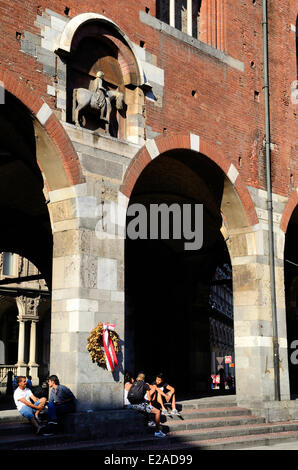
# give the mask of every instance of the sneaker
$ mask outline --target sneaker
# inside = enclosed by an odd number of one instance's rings
[[[156,427],[156,425],[154,421],[149,421],[148,424],[149,427]]]
[[[165,416],[170,416],[170,413],[165,409],[163,410],[162,410],[161,414]]]
[[[43,428],[40,433],[43,436],[53,436],[55,433],[53,427],[50,425],[48,423],[45,427],[44,425]]]
[[[181,416],[177,409],[173,409],[171,412],[172,415]]]
[[[157,437],[161,438],[166,437],[166,434],[164,433],[160,430],[160,431],[154,433],[154,436]]]
[[[37,416],[35,416],[35,420],[37,421],[38,425],[41,425],[42,423],[41,419]]]
[[[49,421],[48,424],[51,425],[49,424],[53,425],[51,424],[56,425],[58,424],[57,421]]]
[[[36,432],[37,435],[41,435],[42,434],[42,430],[46,427],[43,425],[39,425]]]

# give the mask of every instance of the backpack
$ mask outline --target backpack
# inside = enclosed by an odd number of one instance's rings
[[[140,380],[136,380],[132,385],[129,390],[127,395],[128,401],[132,404],[138,404],[143,402],[144,400],[144,396],[146,391],[146,387],[144,382]]]

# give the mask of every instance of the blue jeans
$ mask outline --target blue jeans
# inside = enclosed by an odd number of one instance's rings
[[[52,402],[48,402],[47,407],[48,405],[48,421],[56,421],[57,417],[54,403]]]
[[[73,403],[55,404],[56,403],[50,401],[48,404],[48,421],[56,421],[59,417],[64,415],[75,411],[75,407]]]
[[[19,410],[21,415],[28,419],[32,419],[35,415],[36,410],[26,405],[25,405]],[[39,405],[40,403],[39,399],[35,404],[35,405]]]
[[[37,410],[30,407],[26,405],[24,405],[20,410],[20,414],[26,418],[30,420],[31,419],[34,417]],[[49,421],[56,420],[57,418],[55,408],[55,406],[53,402],[49,402],[48,405],[48,417]],[[35,401],[35,405],[39,405],[40,404],[40,400],[39,399],[36,403]]]

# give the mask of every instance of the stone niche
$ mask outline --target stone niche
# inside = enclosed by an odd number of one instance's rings
[[[67,66],[67,79],[66,83],[67,95],[66,121],[74,125],[73,102],[73,89],[84,88],[94,92],[96,76],[98,72],[103,72],[102,86],[107,91],[118,91],[124,94],[124,104],[121,110],[116,109],[115,101],[111,102],[112,108],[108,126],[101,118],[99,111],[88,106],[81,110],[79,116],[79,126],[101,133],[106,133],[110,136],[125,139],[129,136],[138,136],[138,132],[132,123],[139,122],[142,115],[142,106],[144,98],[143,92],[139,88],[141,81],[139,70],[134,55],[123,37],[111,24],[95,21],[89,21],[81,25],[77,30],[72,40],[70,52],[65,58]]]

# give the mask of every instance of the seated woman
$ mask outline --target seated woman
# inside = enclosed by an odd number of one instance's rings
[[[125,372],[124,381],[124,405],[125,407],[129,405],[130,405],[130,403],[127,397],[128,392],[134,382],[134,380],[130,373],[127,371]]]
[[[172,409],[171,414],[179,416],[181,414],[177,411],[176,407],[175,388],[171,386],[164,381],[164,377],[162,373],[159,373],[156,377],[155,382],[151,383],[153,388],[154,386],[155,394],[152,398],[152,401],[156,401],[161,407],[162,411],[161,410],[162,415],[169,416],[170,414],[165,408],[165,404],[171,403]]]

